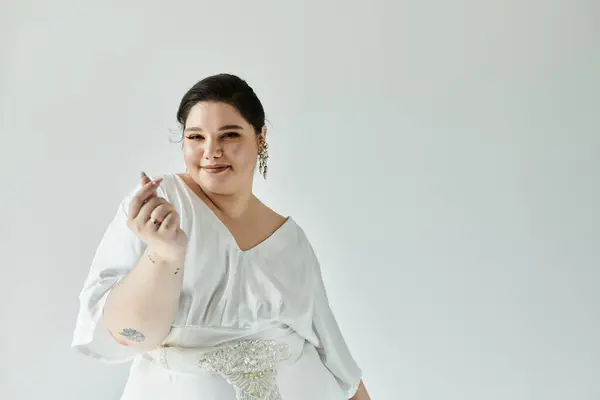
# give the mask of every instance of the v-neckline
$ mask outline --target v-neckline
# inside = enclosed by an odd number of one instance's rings
[[[284,222],[280,225],[267,237],[255,245],[247,249],[242,250],[234,235],[224,222],[218,216],[212,208],[196,193],[190,188],[183,178],[176,173],[172,173],[179,182],[183,185],[185,190],[196,200],[200,203],[202,207],[206,210],[211,217],[220,228],[228,237],[235,247],[235,248],[239,253],[244,254],[250,253],[258,250],[274,240],[276,236],[290,224],[292,219],[289,215],[286,217]]]

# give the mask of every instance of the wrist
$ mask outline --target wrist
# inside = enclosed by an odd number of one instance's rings
[[[157,264],[162,264],[183,263],[185,256],[185,252],[178,254],[170,254],[166,255],[159,253],[161,252],[156,251],[151,248],[147,248],[145,255],[152,263]]]

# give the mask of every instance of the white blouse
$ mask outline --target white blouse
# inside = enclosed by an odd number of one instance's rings
[[[181,228],[190,239],[184,265],[184,278],[179,306],[170,332],[163,344],[180,348],[210,348],[241,339],[271,329],[287,328],[293,330],[315,348],[322,362],[335,378],[341,388],[349,397],[354,394],[362,375],[343,338],[330,307],[317,258],[304,232],[291,217],[269,237],[258,245],[246,251],[241,251],[229,230],[206,204],[174,173],[165,173],[156,193],[173,205],[181,217]],[[136,351],[116,342],[103,325],[102,316],[103,308],[111,288],[135,266],[147,245],[127,227],[127,214],[130,202],[142,185],[138,184],[121,202],[99,245],[80,296],[80,306],[73,338],[72,346],[83,353],[106,362],[118,363],[128,361],[140,356]]]

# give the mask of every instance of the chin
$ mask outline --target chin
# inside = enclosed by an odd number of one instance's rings
[[[232,181],[229,179],[221,180],[206,178],[202,178],[200,182],[202,189],[211,193],[222,195],[227,195],[234,194],[236,191]]]
[[[196,180],[204,191],[220,195],[233,195],[245,190],[246,185],[252,186],[252,177],[250,175],[247,183],[245,174],[240,175],[240,173],[232,170],[228,171],[224,175],[207,173],[204,171],[200,170],[196,176]]]

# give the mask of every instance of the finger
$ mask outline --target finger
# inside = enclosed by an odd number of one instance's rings
[[[156,206],[160,204],[161,198],[156,197],[152,199],[142,207],[135,219],[128,220],[129,224],[134,227],[134,231],[142,231],[147,229],[148,224],[149,219],[150,221],[150,216],[153,210]]]
[[[136,219],[142,223],[146,222],[150,219],[156,208],[160,206],[161,204],[166,203],[166,200],[160,197],[154,196],[149,198],[147,202],[143,204],[136,218]]]
[[[160,183],[162,182],[163,178],[159,178],[156,180],[145,183],[142,187],[136,194],[133,198],[130,205],[129,215],[131,219],[135,219],[140,211],[141,207],[152,197],[156,195],[156,190]]]
[[[132,199],[129,208],[129,215],[130,219],[136,219],[138,216],[141,209],[148,201],[154,193],[155,186],[151,181],[142,187],[136,194]]]
[[[152,232],[157,232],[160,227],[161,222],[151,219],[153,218],[151,218],[147,220],[144,225],[144,229],[149,230]]]
[[[154,208],[151,213],[150,218],[159,222],[159,223],[163,221],[170,212],[174,209],[172,205],[165,200],[160,198],[158,199],[164,200]]]
[[[164,180],[162,179],[164,178],[159,178],[153,179],[149,177],[146,173],[142,171],[141,174],[141,181],[142,185],[146,185],[144,184],[151,182],[156,182]]]
[[[141,223],[143,224],[144,228],[152,232],[157,232],[160,227],[162,223],[161,220],[155,218],[151,216],[148,216],[146,220],[146,218],[140,219]]]
[[[156,191],[158,187],[162,181],[162,177],[158,179],[150,182],[145,185],[140,191],[138,195],[139,200],[143,203],[145,203],[151,198],[156,196]]]
[[[146,173],[142,171],[141,174],[141,181],[142,185],[143,185],[151,181],[151,180],[147,175]]]
[[[178,225],[177,224],[177,213],[173,209],[164,219],[160,225],[158,231],[161,232],[168,232],[175,231]]]
[[[142,187],[146,187],[146,185],[151,183],[152,182],[158,184],[164,180],[163,178],[151,179],[145,172],[141,172],[141,179]]]

